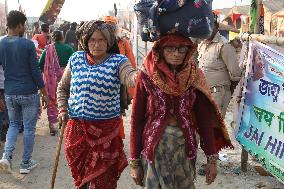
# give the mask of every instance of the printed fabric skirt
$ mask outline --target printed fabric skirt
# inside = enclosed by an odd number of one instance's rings
[[[66,159],[67,159],[75,185],[77,189],[117,189],[117,182],[122,172],[128,163],[123,148],[123,142],[119,134],[120,117],[107,120],[90,121],[75,119],[69,119],[66,129],[65,144]]]
[[[196,176],[195,171],[195,159],[193,160],[188,159],[185,152],[185,140],[182,132],[179,127],[175,126],[167,126],[163,135],[156,148],[155,152],[155,156],[154,163],[150,164],[145,158],[142,158],[142,164],[144,172],[144,179],[143,183],[144,185],[144,189],[195,189],[194,181]]]

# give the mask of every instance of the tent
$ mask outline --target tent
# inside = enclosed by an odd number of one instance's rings
[[[247,26],[244,26],[242,22],[242,21],[244,18],[248,18],[250,10],[250,6],[248,5],[244,5],[246,6],[235,6],[231,8],[221,9],[217,10],[221,12],[220,15],[223,15],[224,19],[222,21],[223,24],[232,26],[236,28],[241,30],[242,31],[246,31],[248,30],[243,28],[248,28],[248,21],[246,22]]]
[[[265,33],[270,35],[274,35],[275,32],[277,28],[277,18],[273,16],[275,14],[280,11],[280,10],[284,8],[284,1],[282,0],[268,0],[270,1],[265,1],[263,2],[264,8],[264,21]]]
[[[235,25],[237,29],[241,29],[241,31],[245,32],[249,30],[249,24],[250,18],[249,20],[250,12],[250,5],[246,5],[244,6],[235,6],[230,9],[229,11],[226,7],[226,9],[218,9],[218,11],[225,15],[225,20],[224,18],[223,23],[230,25]],[[265,34],[272,35],[274,34],[274,30],[276,30],[277,23],[277,19],[273,15],[279,11],[283,8],[284,8],[284,1],[282,0],[266,0],[268,1],[263,1],[264,11],[264,22]]]
[[[277,20],[277,26],[275,31],[275,35],[279,37],[284,37],[284,8],[282,8],[282,9],[273,15],[273,18]]]

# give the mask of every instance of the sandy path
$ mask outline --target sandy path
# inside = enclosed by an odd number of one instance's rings
[[[58,136],[56,137],[51,137],[48,132],[46,116],[44,114],[38,124],[35,149],[33,154],[33,158],[39,161],[40,165],[29,174],[25,176],[19,174],[19,166],[22,150],[21,151],[22,143],[22,135],[19,135],[13,161],[13,175],[6,175],[0,174],[0,189],[48,189],[51,178],[53,164]],[[248,172],[237,175],[232,173],[232,169],[240,165],[240,148],[237,144],[235,150],[227,150],[226,152],[229,156],[229,162],[220,162],[219,167],[219,174],[215,182],[207,187],[204,181],[204,177],[198,176],[197,175],[196,188],[207,189],[251,189],[256,188],[257,183],[262,182],[267,186],[266,189],[284,189],[284,185],[280,183],[273,177],[261,177],[254,171],[253,167],[256,163],[249,160]],[[59,165],[55,189],[75,189],[64,155],[64,151],[63,149]],[[129,176],[129,167],[123,173],[119,181],[118,189],[137,189],[141,187],[135,186]],[[130,117],[128,112],[125,120],[126,138],[124,142],[127,155],[129,154],[129,132],[130,130],[129,125]],[[197,164],[197,169],[200,165],[200,161],[204,161],[203,153],[201,150],[200,152]],[[232,117],[231,113],[229,112],[226,118],[226,122],[229,123]],[[0,149],[2,155],[2,146]]]

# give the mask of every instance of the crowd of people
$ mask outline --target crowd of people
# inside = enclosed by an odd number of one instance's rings
[[[24,38],[26,16],[18,11],[11,11],[7,16],[7,35],[0,40],[0,132],[3,127],[2,117],[10,120],[3,155],[0,161],[0,172],[11,173],[13,153],[19,130],[23,125],[23,154],[19,172],[25,175],[39,164],[32,157],[36,127],[42,109],[47,108],[50,135],[55,136],[58,124],[66,129],[65,144],[66,157],[76,187],[82,189],[114,189],[121,174],[128,164],[131,168],[130,175],[136,184],[148,189],[195,189],[197,152],[199,144],[208,159],[203,169],[207,184],[213,183],[217,175],[218,152],[224,148],[233,148],[224,120],[234,87],[232,85],[238,83],[242,74],[238,64],[237,52],[234,46],[234,42],[230,43],[219,34],[217,20],[211,37],[197,44],[190,39],[176,33],[164,35],[156,42],[138,69],[130,44],[118,35],[118,20],[112,16],[107,16],[100,20],[94,20],[71,24],[65,35],[63,31],[56,29],[50,33],[48,24],[35,24],[32,40]],[[123,122],[123,115],[133,97],[132,105],[129,162],[124,152],[123,138],[125,137]],[[194,57],[198,48],[198,58]]]

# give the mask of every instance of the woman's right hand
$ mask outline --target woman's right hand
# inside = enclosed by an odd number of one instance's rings
[[[144,175],[142,168],[143,167],[138,166],[140,167],[132,168],[131,169],[130,173],[132,178],[136,184],[136,185],[143,186],[143,181],[142,183]]]
[[[39,96],[41,97],[41,102],[43,109],[46,109],[48,105],[49,101],[47,93],[45,87],[41,88],[39,92]]]
[[[63,111],[65,112],[60,112],[58,116],[59,126],[60,129],[62,126],[65,127],[67,123],[68,119],[68,115],[67,111]]]

